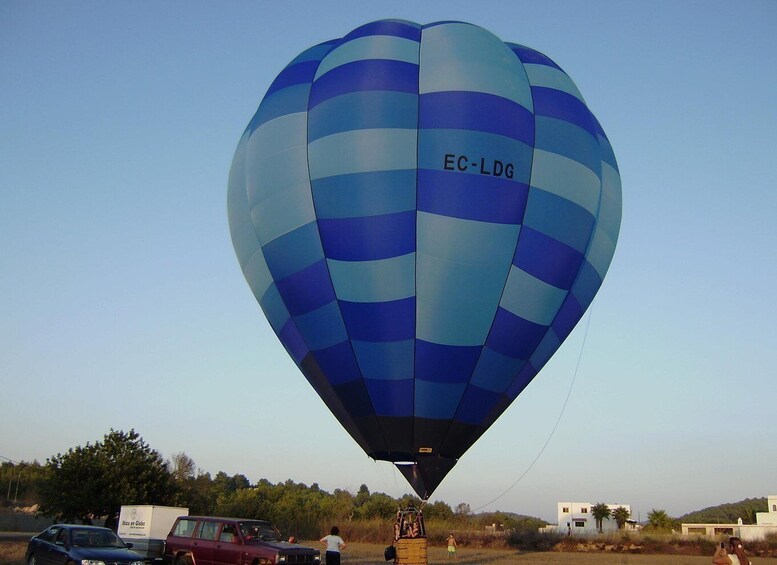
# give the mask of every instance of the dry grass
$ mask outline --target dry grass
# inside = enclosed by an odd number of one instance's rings
[[[456,560],[448,559],[446,547],[429,547],[429,565],[455,564],[460,565],[509,565],[513,564],[526,565],[705,565],[710,564],[711,556],[639,555],[597,553],[527,552],[510,550],[459,548]],[[342,556],[342,564],[363,565],[386,565],[383,555],[384,546],[378,544],[356,543],[349,543]],[[0,541],[0,565],[25,565],[24,560],[26,542]],[[777,564],[777,558],[758,558],[758,564]],[[305,541],[305,545],[320,547],[319,542]]]
[[[513,550],[458,548],[456,560],[448,559],[446,547],[429,547],[429,565],[455,564],[460,565],[509,565],[513,564],[528,565],[532,564],[545,565],[709,565],[712,556],[650,555],[640,555],[605,553],[529,552]],[[383,546],[377,544],[357,543],[350,543],[342,555],[342,564],[365,565],[386,565],[383,556]],[[758,558],[758,563],[777,565],[777,559]],[[305,543],[317,547],[315,543]]]
[[[26,541],[22,542],[16,541],[0,541],[0,565],[25,565],[24,558],[27,545]]]

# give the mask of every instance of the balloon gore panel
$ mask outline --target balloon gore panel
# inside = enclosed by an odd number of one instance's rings
[[[480,27],[460,22],[425,24],[383,19],[302,52],[274,80],[238,145],[229,178],[228,211],[233,243],[245,277],[282,344],[332,413],[370,457],[395,462],[420,497],[427,499],[459,459],[536,376],[582,317],[601,285],[615,251],[621,218],[621,182],[612,146],[571,79],[548,57],[528,47],[504,42]]]

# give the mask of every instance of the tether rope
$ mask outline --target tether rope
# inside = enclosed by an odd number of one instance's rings
[[[572,389],[576,379],[580,365],[587,337],[593,310],[593,305],[589,309],[589,314],[582,343],[573,375],[566,397],[556,421],[552,429],[543,446],[528,466],[518,478],[504,491],[492,500],[481,506],[472,510],[472,513],[489,506],[500,499],[516,486],[528,473],[533,467],[549,444],[561,420],[571,396]]]

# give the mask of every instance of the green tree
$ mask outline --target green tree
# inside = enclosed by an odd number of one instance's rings
[[[103,465],[100,459],[98,444],[88,444],[71,448],[64,454],[58,454],[48,459],[45,466],[46,473],[40,489],[41,501],[39,508],[40,514],[55,517],[58,521],[91,523],[92,517],[102,515],[105,509],[99,492],[106,490],[108,486],[102,470]]]
[[[469,503],[462,502],[455,506],[455,512],[456,516],[464,517],[468,517],[471,513],[471,509]]]
[[[270,514],[273,505],[268,501],[265,490],[261,487],[239,490],[220,500],[216,508],[215,513],[222,515],[253,519],[274,519]]]
[[[405,494],[398,499],[398,503],[401,508],[415,507],[416,509],[421,508],[422,502],[420,498],[416,496],[409,494]]]
[[[355,511],[354,502],[354,496],[346,490],[340,489],[335,489],[332,495],[327,498],[327,503],[323,509],[323,514],[322,518],[326,519],[333,524],[339,523],[345,520],[350,521],[353,519]]]
[[[366,484],[362,484],[359,489],[354,499],[354,505],[358,508],[366,503],[370,499],[371,494],[367,485]]]
[[[742,518],[745,524],[752,524],[756,523],[756,512],[767,512],[767,498],[760,498],[745,499],[741,501],[732,503],[726,503],[716,506],[707,508],[687,514],[679,518],[680,522],[691,523],[731,523],[736,522],[738,518]]]
[[[601,502],[596,504],[591,507],[591,513],[595,520],[597,529],[601,534],[603,530],[603,520],[609,519],[611,513],[610,509],[607,504]]]
[[[121,504],[169,504],[174,501],[176,492],[175,483],[166,463],[157,452],[149,447],[136,431],[126,432],[111,430],[102,441],[69,449],[65,454],[58,454],[48,459],[46,465],[46,477],[41,486],[41,514],[55,516],[58,520],[90,522],[97,517],[106,517],[106,525],[115,526]]]
[[[24,461],[20,462],[5,461],[0,464],[0,492],[2,492],[2,500],[5,504],[22,505],[31,505],[40,501],[40,484],[45,475],[45,467],[36,461],[29,463]]]
[[[356,516],[361,519],[366,519],[377,518],[387,520],[394,518],[398,508],[397,500],[384,493],[372,493],[367,501],[357,508]],[[429,509],[429,505],[425,508]]]
[[[616,521],[619,530],[624,528],[626,523],[631,515],[629,511],[625,507],[619,506],[613,510],[611,514],[612,518]]]
[[[450,520],[454,517],[454,512],[448,504],[442,501],[435,501],[435,502],[426,506],[423,511],[426,519],[433,520],[445,521]]]
[[[648,528],[657,531],[665,531],[667,532],[677,528],[679,526],[679,522],[670,516],[663,510],[657,509],[653,509],[647,514],[648,522]]]
[[[196,476],[188,478],[177,483],[179,493],[176,498],[176,506],[183,506],[188,508],[191,515],[209,515],[214,513],[219,495],[213,487],[213,481],[209,473],[200,470]]]
[[[241,474],[237,474],[233,476],[229,476],[224,471],[219,471],[213,480],[212,488],[215,492],[216,497],[231,493],[243,488],[248,488],[250,484],[247,478]]]

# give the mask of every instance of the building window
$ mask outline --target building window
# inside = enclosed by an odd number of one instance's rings
[[[777,512],[777,505],[772,505],[772,510],[773,512]]]
[[[569,507],[562,507],[562,513],[569,513]]]
[[[575,521],[575,523],[574,523],[576,528],[584,528],[585,526],[585,522],[583,521]]]
[[[583,507],[582,509],[581,507],[581,513],[585,514],[588,513],[588,509],[587,507]]]

